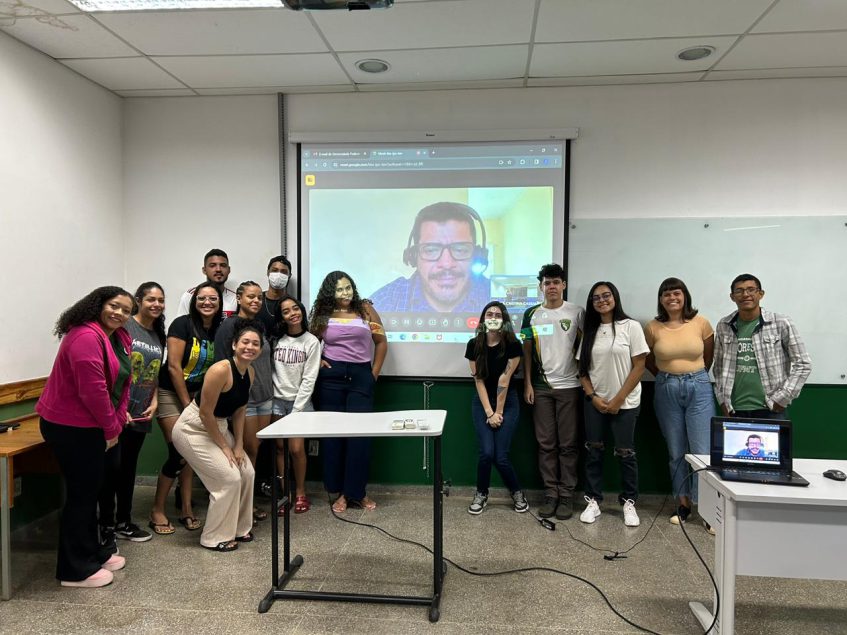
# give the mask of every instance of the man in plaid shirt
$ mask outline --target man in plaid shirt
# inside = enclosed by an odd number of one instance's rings
[[[725,415],[764,418],[784,418],[784,410],[799,394],[811,371],[811,360],[792,320],[787,316],[760,308],[760,302],[764,295],[759,279],[750,274],[741,274],[732,281],[730,297],[738,307],[737,311],[719,321],[715,330],[714,372],[716,396]]]

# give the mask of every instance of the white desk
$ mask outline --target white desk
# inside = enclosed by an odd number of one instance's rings
[[[441,455],[441,439],[446,417],[446,410],[409,410],[401,411],[369,413],[307,412],[294,413],[275,422],[257,434],[260,439],[283,439],[284,447],[283,504],[289,508],[283,518],[283,575],[279,577],[278,526],[277,508],[279,499],[278,482],[276,471],[276,443],[273,444],[272,515],[272,588],[260,602],[258,612],[265,613],[276,599],[306,599],[313,600],[425,605],[430,607],[429,620],[436,623],[440,616],[440,602],[445,571],[443,559],[443,493]],[[322,591],[295,591],[284,588],[303,563],[302,555],[290,558],[290,516],[291,484],[288,451],[288,438],[308,438],[393,437],[397,438],[416,437],[430,437],[434,438],[433,464],[433,595],[425,597],[326,592]],[[391,430],[394,419],[413,419],[417,425],[420,420],[427,422],[427,429]]]
[[[714,576],[720,596],[717,618],[712,633],[726,635],[734,634],[735,592],[735,575],[814,579],[847,580],[847,558],[844,551],[847,540],[847,481],[839,482],[824,478],[822,474],[826,469],[835,468],[847,472],[847,460],[794,459],[794,469],[811,483],[808,487],[768,485],[722,481],[714,472],[699,472],[699,495],[698,512],[716,531]],[[690,608],[704,629],[712,623],[715,614],[699,602],[690,602]],[[709,457],[705,455],[686,455],[686,460],[694,470],[709,466]]]

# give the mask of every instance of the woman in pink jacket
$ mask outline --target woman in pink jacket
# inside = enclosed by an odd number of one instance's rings
[[[124,567],[126,559],[100,544],[97,521],[97,500],[104,474],[105,452],[116,444],[126,422],[131,370],[130,365],[131,338],[124,327],[133,310],[134,302],[130,293],[118,287],[109,286],[97,288],[61,314],[53,332],[62,342],[36,411],[41,417],[40,427],[43,437],[53,449],[66,484],[66,501],[61,513],[57,569],[57,577],[63,586],[80,587],[102,587],[112,582],[114,572]]]

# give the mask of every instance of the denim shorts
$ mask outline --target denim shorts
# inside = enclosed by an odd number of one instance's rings
[[[279,416],[284,417],[288,415],[293,411],[294,401],[290,401],[278,398],[273,398],[273,414]],[[313,412],[314,408],[310,399],[302,411],[305,412]]]
[[[267,416],[272,414],[273,410],[273,399],[269,399],[256,405],[247,405],[245,417]]]

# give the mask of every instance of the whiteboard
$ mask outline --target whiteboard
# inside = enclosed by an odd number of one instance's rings
[[[591,286],[598,280],[611,281],[619,288],[624,309],[631,317],[645,324],[656,315],[658,286],[667,277],[678,277],[686,283],[692,295],[694,305],[713,325],[736,309],[729,296],[731,282],[739,273],[750,273],[760,278],[764,292],[762,307],[791,317],[811,356],[813,368],[809,383],[847,385],[847,216],[784,217],[592,219],[576,220],[569,225],[568,300],[584,306]]]

